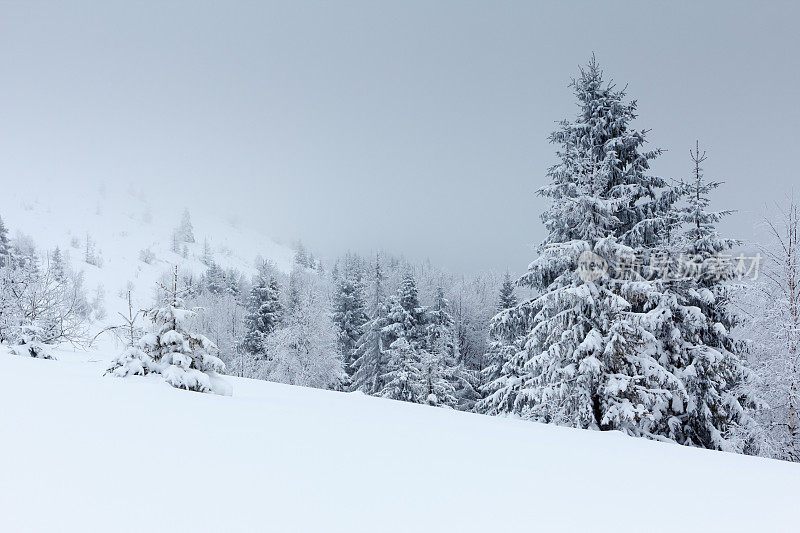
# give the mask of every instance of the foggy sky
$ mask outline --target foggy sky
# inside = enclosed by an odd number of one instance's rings
[[[464,272],[488,268],[521,272],[534,256],[534,247],[545,235],[538,217],[546,204],[534,196],[555,156],[546,139],[558,120],[576,115],[569,82],[594,51],[607,74],[639,101],[638,128],[649,128],[651,145],[669,150],[653,165],[656,175],[686,178],[692,166],[687,152],[697,138],[708,152],[706,176],[727,182],[716,198],[716,207],[740,210],[724,228],[739,238],[751,239],[753,226],[772,202],[785,200],[798,177],[797,160],[800,143],[800,39],[795,25],[800,18],[800,2],[712,3],[679,6],[672,3],[404,2],[12,2],[0,0],[0,184],[18,181],[31,188],[95,187],[99,182],[142,183],[151,194],[171,194],[197,218],[205,211],[237,212],[280,240],[302,239],[315,252],[329,257],[348,249],[367,252],[378,247]]]

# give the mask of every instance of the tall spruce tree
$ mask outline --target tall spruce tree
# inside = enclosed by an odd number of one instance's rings
[[[438,287],[433,304],[426,312],[427,332],[426,347],[421,356],[421,366],[423,374],[423,400],[430,405],[453,407],[461,405],[466,410],[471,409],[477,395],[460,362],[454,329],[454,320],[449,311],[449,304],[442,287]]]
[[[372,278],[372,285],[369,306],[370,319],[362,326],[363,332],[356,344],[349,371],[350,379],[350,390],[356,390],[373,395],[378,393],[383,386],[382,379],[386,370],[386,360],[385,351],[389,345],[385,343],[383,327],[387,324],[388,307],[384,301],[385,296],[384,285],[385,281],[380,256],[376,254],[376,258]]]
[[[275,330],[281,322],[283,309],[280,300],[280,287],[274,276],[268,279],[264,273],[257,275],[250,293],[247,303],[247,314],[245,318],[245,325],[247,329],[241,347],[248,353],[255,356],[263,355],[265,338]]]
[[[736,452],[758,453],[754,437],[755,424],[750,414],[758,402],[752,394],[749,374],[740,357],[745,346],[730,333],[740,320],[729,307],[735,266],[725,255],[739,241],[720,236],[715,225],[732,211],[710,212],[710,194],[722,183],[706,181],[701,165],[706,160],[706,153],[701,154],[698,143],[691,155],[694,166],[694,177],[679,188],[685,201],[673,213],[674,226],[668,246],[677,255],[673,259],[676,278],[657,282],[663,293],[657,306],[648,313],[649,329],[659,340],[660,360],[666,361],[667,368],[680,380],[681,388],[674,392],[663,427],[659,432],[680,443]]]
[[[519,352],[517,344],[524,342],[524,324],[516,323],[511,326],[507,325],[508,320],[520,318],[516,315],[507,313],[502,315],[504,320],[497,320],[491,325],[489,334],[490,342],[485,358],[486,364],[481,372],[483,378],[481,392],[482,397],[489,399],[477,402],[476,411],[494,414],[511,411],[514,401],[514,392],[519,389],[520,384],[516,382],[523,373],[522,366],[526,359],[522,357],[515,359],[515,355]],[[506,272],[499,294],[497,309],[501,312],[515,308],[518,304],[510,274]],[[504,369],[506,364],[510,365]]]
[[[652,336],[643,326],[636,306],[649,295],[650,284],[611,276],[596,265],[617,265],[620,257],[632,257],[661,241],[666,221],[659,192],[666,185],[663,179],[649,175],[649,163],[660,151],[643,151],[647,132],[631,129],[637,103],[625,101],[625,91],[603,82],[601,70],[593,57],[572,84],[580,110],[575,120],[562,122],[549,139],[558,146],[559,162],[547,172],[551,183],[538,191],[552,202],[542,217],[549,234],[520,283],[540,293],[538,297],[499,314],[493,321],[493,333],[507,339],[525,338],[523,343],[504,365],[483,408],[488,411],[510,411],[533,419],[585,428],[616,429],[633,434],[649,434],[671,401],[670,389],[679,386],[676,379],[658,360]]]
[[[348,255],[337,275],[338,279],[333,301],[333,320],[337,327],[339,347],[343,356],[344,365],[348,383],[352,378],[354,370],[353,363],[358,341],[364,332],[363,328],[369,319],[366,313],[366,305],[364,294],[363,274],[361,264],[357,257]]]
[[[408,269],[402,279],[396,295],[390,299],[388,312],[381,332],[389,348],[386,352],[386,374],[380,377],[380,382],[384,384],[378,394],[385,397],[419,403],[426,401],[426,396],[423,396],[423,376],[421,362],[427,346],[427,333],[426,310],[420,305],[416,283],[412,272]]]

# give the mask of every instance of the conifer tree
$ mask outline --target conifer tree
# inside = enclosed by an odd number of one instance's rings
[[[752,394],[749,373],[742,363],[743,343],[734,338],[731,331],[740,321],[730,307],[734,264],[723,255],[740,242],[719,236],[716,225],[732,211],[710,212],[710,194],[722,183],[706,181],[701,165],[707,156],[699,151],[699,142],[690,154],[694,165],[694,177],[680,188],[685,202],[683,206],[673,210],[675,222],[669,245],[678,253],[674,270],[683,275],[674,280],[658,281],[659,288],[663,293],[658,306],[648,313],[648,329],[661,341],[659,345],[662,359],[668,357],[667,369],[681,382],[681,389],[673,393],[665,426],[659,432],[680,443],[730,451],[753,453],[757,452],[753,438],[755,423],[749,415],[758,402]]]
[[[413,402],[422,402],[426,400],[422,394],[423,378],[421,365],[422,353],[427,348],[427,326],[425,310],[419,303],[417,287],[412,271],[408,270],[404,275],[396,295],[392,297],[388,303],[388,310],[381,330],[384,346],[388,346],[385,355],[385,375],[378,376],[379,382],[383,384],[378,392],[381,396]]]
[[[276,279],[272,277],[267,281],[265,274],[259,274],[256,279],[247,304],[248,312],[245,318],[245,323],[247,330],[241,347],[250,354],[255,356],[263,354],[265,337],[273,332],[281,322],[283,309],[280,300],[280,288]]]
[[[400,336],[392,343],[387,351],[388,359],[388,370],[383,379],[385,384],[378,394],[382,397],[409,402],[420,403],[427,400],[428,396],[423,388],[423,382],[424,378],[419,350],[411,344],[406,337]],[[435,400],[436,396],[432,394],[431,400]]]
[[[65,277],[66,273],[66,269],[64,259],[59,247],[56,247],[53,252],[51,256],[51,267],[53,274],[54,278],[58,281],[63,281]]]
[[[525,356],[515,357],[518,352],[519,344],[523,343],[525,324],[517,323],[508,328],[502,320],[497,320],[491,325],[489,335],[491,340],[486,356],[486,366],[482,369],[483,383],[481,390],[482,396],[489,399],[479,401],[476,407],[476,411],[494,414],[511,411],[514,405],[515,393],[521,386],[521,377],[524,372],[522,367],[526,360]],[[497,309],[501,312],[515,308],[517,304],[513,283],[510,274],[506,273],[499,294]],[[503,319],[517,318],[517,315],[502,314]]]
[[[303,284],[304,272],[296,265],[292,270],[289,276],[288,290],[286,297],[286,313],[290,315],[301,302],[301,285]]]
[[[389,346],[386,342],[385,334],[383,329],[387,322],[388,307],[382,303],[372,318],[363,327],[364,331],[359,339],[352,357],[353,361],[351,365],[349,389],[353,391],[359,391],[372,395],[378,394],[383,387],[386,372],[388,356],[386,352]]]
[[[298,241],[295,247],[295,251],[294,260],[296,264],[302,267],[309,267],[309,258],[308,253],[302,241]]]
[[[193,227],[188,209],[183,212],[180,224],[179,224],[174,233],[175,233],[178,243],[194,243],[195,239],[193,231]]]
[[[214,295],[221,295],[229,292],[230,288],[230,284],[225,272],[219,264],[212,261],[204,274],[203,283],[205,290]]]
[[[454,378],[458,376],[458,367],[448,367],[440,352],[434,352],[423,350],[420,353],[420,365],[421,383],[419,396],[421,402],[434,406],[456,408],[460,406],[459,393],[456,388],[458,381]],[[470,410],[468,402],[463,410]]]
[[[137,322],[142,312],[138,311],[134,312],[131,297],[131,291],[127,292],[128,309],[128,315],[120,314],[125,324],[116,329],[121,329],[126,340],[126,349],[114,359],[105,373],[118,377],[125,377],[131,375],[144,375],[157,370],[152,358],[142,349],[141,340],[143,333]]]
[[[166,382],[177,388],[203,392],[229,393],[229,388],[217,375],[225,369],[224,363],[211,352],[216,348],[211,341],[201,334],[190,331],[188,327],[188,320],[196,314],[185,306],[181,295],[186,291],[178,288],[178,268],[175,267],[172,283],[168,286],[162,286],[165,296],[162,306],[150,310],[146,313],[153,323],[155,331],[142,337],[141,346],[153,362],[154,370],[162,375]]]
[[[474,389],[465,369],[460,361],[454,328],[454,320],[449,311],[449,304],[442,287],[437,287],[433,304],[426,312],[427,331],[426,348],[421,355],[421,359],[425,382],[425,400],[427,404],[454,407],[460,403],[465,410],[470,410],[478,395]]]
[[[485,410],[517,413],[525,417],[584,428],[617,429],[633,434],[647,434],[658,424],[672,397],[669,389],[679,387],[677,380],[657,358],[650,333],[643,326],[634,304],[649,298],[650,284],[617,279],[596,265],[617,265],[618,258],[644,251],[661,240],[666,222],[659,194],[666,184],[662,179],[649,174],[649,163],[660,151],[642,151],[647,132],[632,130],[630,123],[635,118],[636,102],[625,102],[625,92],[603,82],[601,70],[593,58],[572,84],[580,110],[575,121],[563,121],[549,140],[558,146],[559,163],[549,169],[550,184],[538,191],[553,202],[542,217],[549,234],[520,283],[539,292],[541,296],[499,314],[492,323],[495,334],[516,343],[516,339],[525,338],[504,364],[490,396],[482,403]]]
[[[14,339],[14,344],[10,349],[11,354],[41,359],[55,359],[48,345],[43,340],[45,336],[45,331],[40,327],[30,324],[24,324],[15,328]]]
[[[383,385],[382,381],[386,367],[386,359],[385,350],[389,347],[385,342],[383,327],[387,324],[388,307],[384,302],[384,276],[379,254],[376,258],[372,278],[372,289],[370,299],[370,319],[362,327],[363,332],[356,345],[352,358],[350,373],[350,390],[356,390],[373,395],[378,393]]]
[[[363,278],[361,267],[356,257],[347,256],[343,267],[343,271],[338,273],[339,278],[337,284],[333,302],[333,321],[337,325],[340,350],[343,355],[345,368],[348,378],[352,378],[354,356],[359,338],[363,335],[363,326],[369,321],[365,308]]]
[[[498,310],[499,311],[512,308],[516,306],[518,302],[514,290],[514,286],[510,274],[506,272],[501,288],[499,297]]]
[[[207,237],[203,241],[203,248],[201,257],[201,261],[204,265],[209,266],[213,263],[213,255],[210,243]]]
[[[0,218],[0,267],[9,266],[11,262],[12,252],[11,244],[8,237],[8,231],[1,217]]]

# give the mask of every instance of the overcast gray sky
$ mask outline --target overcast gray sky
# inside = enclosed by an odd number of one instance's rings
[[[633,2],[282,2],[45,2],[0,0],[0,181],[26,180],[26,187],[96,186],[97,182],[141,182],[169,193],[184,189],[181,201],[198,217],[203,208],[227,213],[238,209],[278,239],[302,238],[312,250],[328,257],[349,248],[364,251],[380,247],[463,272],[486,268],[524,270],[544,232],[538,216],[545,204],[534,196],[554,156],[546,138],[557,120],[576,114],[568,81],[594,50],[606,73],[640,102],[638,127],[652,128],[651,143],[670,151],[654,164],[656,173],[671,178],[689,174],[688,151],[697,137],[708,151],[707,175],[727,181],[716,205],[741,211],[725,228],[745,239],[768,203],[783,199],[799,177],[797,164],[800,141],[800,2],[707,3]]]

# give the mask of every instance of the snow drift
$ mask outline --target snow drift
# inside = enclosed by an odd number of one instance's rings
[[[60,351],[57,362],[13,356],[0,347],[0,473],[0,532],[212,531],[734,531],[791,531],[796,524],[795,499],[800,486],[800,465],[629,438],[617,433],[598,433],[465,413],[375,398],[233,378],[233,398],[176,390],[155,377],[103,378],[106,354]]]

